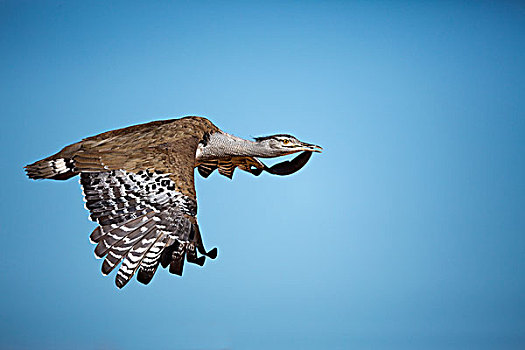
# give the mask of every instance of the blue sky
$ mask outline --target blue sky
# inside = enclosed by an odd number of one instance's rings
[[[0,114],[3,121],[0,223],[2,237],[0,347],[51,349],[349,349],[516,349],[525,347],[525,139],[525,6],[517,2],[261,2],[54,2],[4,1],[0,3]],[[197,178],[200,226],[207,247],[219,247],[219,257],[202,268],[187,265],[182,279],[161,269],[148,287],[133,281],[121,291],[114,286],[114,274],[104,278],[87,237],[95,226],[87,218],[77,180],[36,182],[26,179],[22,167],[84,137],[128,125],[188,115],[206,116],[222,129],[242,138],[284,132],[324,147],[301,171],[289,177],[253,176],[238,171],[232,181],[215,174],[208,179]]]

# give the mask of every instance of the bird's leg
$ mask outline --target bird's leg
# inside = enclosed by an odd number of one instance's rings
[[[197,257],[197,254],[195,246],[192,245],[190,250],[188,248],[186,258],[188,262],[196,264],[200,266],[203,266],[205,262],[205,256]]]
[[[214,248],[207,252],[203,244],[202,239],[200,234],[200,230],[197,229],[195,233],[196,237],[195,236],[196,247],[199,253],[203,255],[212,259],[215,259],[217,256],[217,248]]]
[[[197,257],[197,253],[195,244],[197,243],[197,239],[196,234],[198,231],[198,227],[196,223],[191,225],[191,231],[189,236],[190,242],[187,244],[186,249],[186,259],[188,262],[196,264],[200,266],[203,266],[205,262],[206,258],[207,257],[203,256]]]

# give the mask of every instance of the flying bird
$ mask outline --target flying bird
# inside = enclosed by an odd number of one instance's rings
[[[98,224],[90,236],[92,243],[96,244],[95,252],[96,258],[105,258],[102,265],[102,274],[107,275],[120,264],[115,280],[116,286],[122,289],[137,272],[137,281],[148,285],[160,264],[174,274],[182,275],[184,260],[202,266],[207,256],[213,260],[217,255],[217,248],[207,251],[204,247],[196,218],[197,202],[194,181],[194,167],[206,179],[216,168],[219,173],[231,179],[236,168],[257,176],[264,171],[277,175],[287,175],[296,172],[306,164],[313,152],[321,152],[322,147],[302,142],[290,135],[280,134],[247,140],[225,133],[204,117],[186,117],[178,119],[156,121],[106,132],[67,146],[57,153],[25,167],[28,177],[32,179],[46,179],[65,180],[79,174],[86,207],[90,212],[90,219]],[[268,167],[258,158],[271,158],[296,153],[302,152],[292,160]]]

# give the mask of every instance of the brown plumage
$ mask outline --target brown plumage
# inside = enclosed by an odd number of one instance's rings
[[[205,256],[216,258],[216,248],[207,253],[203,245],[196,217],[197,207],[194,179],[194,168],[198,167],[200,174],[206,177],[216,169],[223,175],[231,178],[236,167],[257,175],[264,170],[273,171],[243,149],[252,149],[266,157],[265,153],[257,150],[262,147],[253,142],[237,138],[221,131],[206,118],[198,117],[187,117],[179,119],[157,121],[102,133],[65,147],[56,154],[26,166],[27,175],[33,179],[52,179],[63,180],[79,175],[90,218],[99,225],[89,237],[96,244],[95,255],[100,258],[105,258],[102,268],[103,274],[108,274],[122,261],[116,277],[116,285],[121,289],[138,270],[138,281],[146,284],[150,282],[159,264],[165,267],[170,266],[170,272],[182,275],[184,260],[203,266]],[[302,143],[303,147],[292,152],[288,149],[280,153],[286,154],[306,150],[310,155],[316,146]],[[309,160],[307,155],[296,168],[301,167]],[[197,250],[202,256],[198,257]]]

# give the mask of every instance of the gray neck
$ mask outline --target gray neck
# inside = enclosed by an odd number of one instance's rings
[[[211,134],[205,146],[199,145],[196,156],[197,160],[202,160],[222,158],[228,158],[234,156],[250,156],[266,158],[272,157],[276,157],[280,155],[280,151],[271,148],[267,143],[263,143],[247,140],[222,132],[216,132]]]

